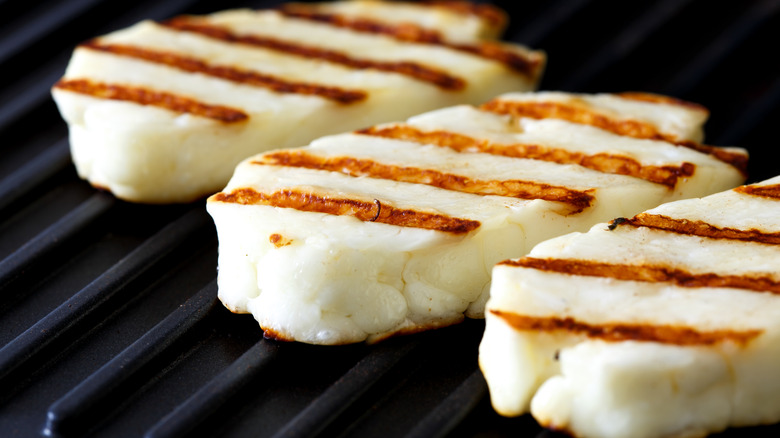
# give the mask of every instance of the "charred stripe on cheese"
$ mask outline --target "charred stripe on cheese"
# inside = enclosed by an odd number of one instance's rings
[[[447,131],[433,131],[425,132],[408,125],[398,125],[387,127],[371,127],[355,132],[362,134],[446,147],[459,152],[479,152],[515,158],[522,158],[566,164],[575,164],[605,173],[631,176],[673,188],[680,177],[693,176],[696,166],[691,163],[683,163],[678,166],[646,166],[630,157],[603,153],[589,155],[564,149],[532,144],[498,144]]]
[[[780,185],[774,184],[776,185],[751,185],[741,186],[734,189],[736,192],[747,195],[760,197],[780,200]]]
[[[721,275],[714,273],[693,273],[677,268],[664,266],[619,264],[576,259],[563,259],[524,257],[520,259],[503,261],[501,265],[527,268],[550,272],[582,276],[609,278],[625,281],[633,281],[659,283],[660,282],[671,283],[681,287],[694,288],[735,288],[775,294],[780,294],[780,283],[769,275]]]
[[[323,23],[364,33],[379,34],[389,36],[400,41],[406,41],[431,44],[440,44],[442,39],[441,35],[438,31],[429,29],[410,23],[393,24],[361,17],[355,18],[338,14],[318,12],[311,7],[304,4],[285,4],[280,6],[278,10],[281,14],[293,18]]]
[[[763,332],[762,330],[724,330],[702,331],[686,326],[625,323],[616,322],[612,323],[591,324],[568,317],[542,317],[530,316],[496,310],[490,310],[490,312],[507,322],[513,328],[520,331],[549,332],[564,332],[599,339],[610,342],[633,341],[655,342],[668,344],[688,346],[701,345],[711,345],[728,341],[744,346]]]
[[[315,95],[341,103],[353,103],[366,99],[368,93],[358,90],[346,90],[335,87],[324,86],[315,84],[289,81],[268,75],[227,66],[211,65],[202,60],[169,52],[121,44],[102,44],[97,41],[90,41],[79,45],[83,48],[130,57],[179,69],[187,72],[198,73],[234,82],[271,89],[276,92]]]
[[[296,209],[300,211],[324,213],[335,215],[351,216],[366,222],[375,222],[404,227],[409,227],[440,231],[455,234],[463,234],[476,230],[481,222],[410,209],[397,208],[387,203],[377,200],[369,202],[363,200],[325,196],[293,190],[281,190],[271,193],[263,193],[250,188],[238,188],[229,193],[222,192],[215,195],[210,199],[214,201],[247,205],[266,205],[275,207]]]
[[[63,79],[55,84],[54,88],[105,99],[132,102],[137,104],[154,106],[181,113],[187,113],[216,120],[225,123],[233,123],[245,121],[250,117],[240,110],[224,106],[207,104],[190,98],[147,88],[97,82],[84,79]]]
[[[342,15],[317,12],[313,9],[299,4],[282,5],[279,10],[282,14],[294,18],[318,22],[365,33],[378,34],[389,36],[397,40],[402,41],[441,46],[503,63],[513,70],[532,78],[538,76],[542,61],[542,57],[537,54],[524,54],[509,49],[497,42],[484,41],[478,44],[458,44],[446,42],[438,31],[427,29],[412,23],[391,24],[379,21],[362,18],[353,18]]]
[[[703,221],[674,218],[662,215],[642,213],[632,218],[621,218],[613,220],[610,225],[610,229],[623,225],[628,225],[636,227],[644,227],[661,230],[678,234],[683,234],[716,239],[725,239],[754,242],[766,244],[780,244],[780,232],[765,232],[755,229],[749,229],[745,230],[726,227],[717,227]]]
[[[690,108],[705,113],[709,113],[708,109],[702,105],[673,97],[644,92],[622,92],[616,94],[619,96],[626,99],[634,100],[653,103],[658,103],[675,105]]]
[[[430,169],[423,169],[415,167],[384,164],[373,160],[350,157],[321,157],[301,151],[280,151],[263,155],[259,160],[252,161],[256,164],[269,164],[341,172],[355,177],[366,176],[374,178],[429,185],[449,190],[480,195],[492,195],[514,197],[524,199],[538,199],[566,203],[579,212],[590,206],[594,197],[586,191],[577,190],[538,182],[517,180],[480,180]]]
[[[513,117],[525,117],[538,119],[551,118],[561,119],[577,123],[595,126],[622,135],[646,139],[657,138],[661,135],[654,126],[648,123],[627,119],[615,119],[590,109],[586,105],[567,102],[547,101],[515,101],[499,99],[494,99],[481,105],[480,109],[504,115],[509,115]]]
[[[489,4],[477,3],[466,1],[438,0],[424,0],[419,3],[448,9],[460,14],[467,14],[476,16],[488,22],[494,27],[502,27],[506,25],[507,18],[504,12],[500,9]]]
[[[187,17],[177,17],[160,24],[176,30],[190,32],[227,42],[248,45],[286,53],[292,55],[312,59],[319,59],[357,69],[372,69],[401,74],[421,81],[425,81],[447,90],[462,90],[466,84],[464,79],[451,75],[436,68],[409,61],[387,62],[354,58],[346,54],[332,50],[298,44],[273,38],[256,35],[238,35],[225,28]]]
[[[679,146],[689,148],[710,155],[719,160],[731,165],[745,175],[747,171],[747,155],[707,145],[700,144],[692,141],[680,140],[674,137],[660,132],[650,123],[629,119],[616,119],[592,110],[586,106],[573,103],[545,101],[514,101],[499,99],[494,99],[480,106],[480,109],[498,114],[539,119],[550,118],[565,120],[576,123],[594,126],[618,134],[642,139],[661,140]]]

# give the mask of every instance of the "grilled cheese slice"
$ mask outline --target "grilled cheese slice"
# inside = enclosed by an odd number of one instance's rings
[[[449,105],[481,102],[503,91],[535,89],[546,61],[543,53],[483,38],[487,28],[502,28],[500,10],[492,14],[479,13],[493,8],[456,8],[448,3],[432,5],[357,1],[313,6],[291,5],[274,10],[231,10],[204,16],[181,16],[162,22],[147,21],[78,45],[63,77],[52,89],[53,96],[70,129],[72,156],[80,177],[129,201],[153,203],[188,202],[222,189],[240,160],[265,150],[303,145],[317,137],[392,120]],[[448,41],[449,26],[469,22],[458,42]],[[383,20],[379,15],[392,17],[397,9],[399,17]]]
[[[380,340],[388,336],[452,324],[466,317],[482,317],[489,290],[491,266],[503,259],[524,254],[540,240],[587,227],[617,215],[629,215],[671,199],[701,195],[737,185],[744,177],[738,168],[710,154],[662,141],[627,137],[587,125],[556,119],[521,119],[462,104],[413,117],[404,122],[390,123],[316,140],[307,147],[272,151],[252,157],[239,164],[229,184],[206,203],[219,232],[219,297],[232,312],[253,313],[268,337],[319,344],[340,344]]]
[[[767,424],[780,421],[780,381],[773,376],[780,362],[780,274],[780,177],[705,197],[668,203],[632,217],[593,226],[587,233],[573,233],[540,243],[525,257],[502,262],[494,268],[491,295],[486,312],[487,326],[480,349],[480,364],[489,386],[493,405],[500,414],[511,416],[530,412],[542,425],[581,437],[642,437],[701,436],[731,427]]]

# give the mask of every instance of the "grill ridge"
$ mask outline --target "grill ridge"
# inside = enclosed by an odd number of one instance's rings
[[[206,431],[218,437],[380,436],[432,437],[507,436],[558,436],[542,430],[528,417],[505,419],[493,413],[475,357],[484,323],[475,320],[429,333],[391,339],[376,345],[325,348],[266,340],[250,317],[231,315],[216,301],[216,236],[202,201],[180,207],[138,206],[124,203],[79,181],[70,164],[65,125],[58,118],[48,90],[61,76],[72,48],[84,40],[147,18],[163,20],[182,13],[203,13],[231,7],[272,7],[280,1],[145,0],[117,4],[99,0],[65,3],[4,1],[0,10],[16,16],[0,17],[1,23],[17,23],[0,31],[0,59],[6,68],[0,75],[0,183],[0,334],[6,343],[0,346],[0,434],[7,436],[181,437]],[[780,0],[755,0],[738,5],[717,30],[705,29],[710,2],[659,0],[628,6],[607,0],[539,0],[518,6],[517,2],[491,2],[508,10],[513,21],[506,38],[548,51],[549,63],[541,89],[583,92],[640,90],[674,95],[710,107],[714,121],[706,130],[717,134],[708,144],[741,146],[749,149],[751,182],[777,174],[770,123],[778,113],[780,97],[780,61],[769,58],[772,48],[756,46],[780,26]],[[724,436],[758,436],[779,431],[778,425],[725,432]],[[118,260],[97,273],[87,262],[105,254]],[[662,59],[641,59],[661,53]]]
[[[753,5],[738,17],[732,24],[722,31],[716,39],[691,62],[689,66],[676,75],[666,89],[667,93],[676,95],[686,94],[705,76],[719,64],[725,61],[728,56],[742,45],[749,36],[776,12],[780,4],[772,1],[764,1]]]
[[[328,388],[324,393],[311,403],[283,428],[274,434],[272,438],[289,438],[315,436],[324,430],[332,422],[374,385],[399,362],[421,345],[420,340],[414,340],[402,345],[389,348],[382,346],[373,350],[343,376]]]
[[[563,82],[560,88],[566,90],[576,90],[585,88],[591,80],[602,72],[612,64],[625,57],[652,33],[657,31],[666,21],[682,9],[689,0],[661,0],[654,5],[649,13],[643,14],[632,22],[625,25],[625,29],[617,35],[606,45],[590,58],[584,66]]]
[[[145,438],[161,438],[182,436],[195,430],[207,417],[215,412],[233,396],[237,394],[246,386],[250,384],[276,364],[279,346],[264,340],[260,340],[223,372],[204,386],[200,390],[157,423],[145,434]]]
[[[476,370],[467,378],[445,399],[407,434],[406,438],[426,438],[443,437],[456,428],[465,418],[468,414],[474,410],[479,402],[488,395],[488,388],[480,370]]]
[[[0,385],[13,377],[15,373],[29,361],[46,351],[46,347],[66,335],[84,318],[91,313],[107,312],[104,306],[112,298],[168,254],[186,239],[191,237],[205,227],[207,218],[199,211],[193,209],[190,213],[169,225],[103,275],[68,300],[0,350]],[[97,212],[102,212],[100,207],[114,202],[112,198],[96,195],[95,199],[104,199],[98,205]],[[55,243],[58,239],[57,235],[49,237],[47,232],[41,240]],[[88,213],[93,213],[94,209],[88,209]],[[26,261],[28,257],[19,257]],[[52,228],[58,228],[56,223]]]
[[[114,199],[103,194],[96,194],[66,216],[59,220],[23,246],[0,262],[0,288],[6,288],[35,263],[64,242],[81,232],[91,223],[96,220],[108,210],[113,205]]]
[[[106,406],[115,406],[120,403],[114,403],[118,389],[122,395],[121,387],[127,387],[127,383],[164,352],[169,349],[206,319],[216,304],[216,281],[210,283],[147,333],[59,400],[50,406],[47,413],[47,422],[42,434],[52,436],[65,435],[84,431],[80,429],[91,424],[84,421],[97,414],[105,414]]]
[[[26,194],[30,192],[36,187],[51,179],[58,173],[69,167],[71,162],[67,139],[62,139],[4,179],[0,183],[0,214],[10,206],[17,202]]]

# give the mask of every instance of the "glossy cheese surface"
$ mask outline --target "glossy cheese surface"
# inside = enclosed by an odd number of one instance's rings
[[[538,244],[527,256],[502,262],[494,268],[490,302],[486,305],[487,327],[480,350],[480,364],[490,387],[493,404],[503,415],[518,415],[530,411],[544,426],[565,430],[576,436],[634,436],[651,437],[705,435],[731,427],[764,424],[780,421],[780,404],[775,396],[780,386],[771,374],[780,361],[780,246],[780,177],[705,197],[667,203],[635,216],[597,225],[585,233],[572,233]]]
[[[672,199],[701,195],[740,184],[744,175],[736,167],[705,153],[658,140],[630,138],[586,125],[563,120],[518,119],[463,104],[419,115],[402,122],[390,123],[314,140],[308,147],[269,151],[241,162],[228,185],[206,203],[216,223],[220,241],[219,280],[221,301],[233,311],[252,313],[270,337],[320,344],[337,344],[378,340],[394,334],[412,332],[454,323],[465,317],[482,317],[489,293],[491,269],[496,262],[525,254],[535,243],[615,217],[630,215]],[[605,155],[633,162],[636,175],[619,166],[593,164],[591,158]],[[659,182],[645,176],[644,168],[673,170],[683,176]]]
[[[69,130],[73,160],[80,175],[94,185],[107,189],[124,200],[153,203],[189,202],[222,189],[239,160],[266,150],[304,145],[314,138],[386,121],[399,120],[416,113],[459,103],[478,103],[505,91],[535,89],[544,67],[545,54],[514,45],[483,39],[483,28],[502,25],[480,15],[439,6],[385,3],[374,5],[390,16],[396,7],[403,16],[414,10],[421,23],[407,23],[405,28],[438,36],[435,44],[402,37],[396,20],[382,21],[373,14],[362,19],[387,32],[312,19],[277,10],[231,10],[203,16],[183,16],[160,22],[146,21],[78,45],[62,79],[51,90]],[[360,2],[332,5],[336,19],[358,19],[364,10],[374,10]],[[462,33],[464,40],[454,45],[441,36],[443,29],[462,21],[478,23]],[[488,43],[498,46],[495,51],[507,59],[486,57],[477,49]],[[508,59],[524,59],[527,69],[517,70]]]

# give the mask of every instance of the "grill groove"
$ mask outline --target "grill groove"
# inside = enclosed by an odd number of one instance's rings
[[[128,387],[134,377],[139,374],[167,349],[175,345],[177,341],[188,334],[209,315],[215,305],[216,282],[212,281],[209,285],[203,289],[129,347],[77,386],[64,397],[56,401],[47,411],[47,422],[43,434],[53,436],[81,433],[85,432],[82,428],[91,426],[90,418],[110,412],[107,406],[117,406],[116,398],[133,389]]]
[[[64,123],[58,118],[48,91],[62,74],[71,50],[81,41],[147,18],[163,20],[182,13],[203,13],[236,6],[269,7],[279,1],[180,0],[120,2],[85,0],[76,3],[0,1],[0,59],[7,68],[0,70],[0,254],[0,340],[0,431],[6,436],[177,437],[207,431],[216,436],[238,437],[347,436],[467,437],[489,434],[496,436],[553,436],[527,417],[502,419],[490,409],[486,387],[475,361],[483,322],[469,320],[458,326],[368,346],[316,347],[265,340],[251,317],[231,315],[215,301],[216,237],[202,201],[189,206],[157,207],[126,204],[79,181],[69,162]],[[750,178],[754,182],[777,174],[772,121],[778,114],[780,64],[768,43],[779,40],[780,0],[758,0],[731,5],[706,22],[712,4],[704,0],[629,3],[604,0],[523,1],[493,1],[513,13],[507,38],[548,51],[549,62],[542,89],[588,92],[636,90],[670,94],[711,108],[708,144],[744,146],[751,151]],[[780,430],[772,426],[727,432],[725,436],[758,436]]]

